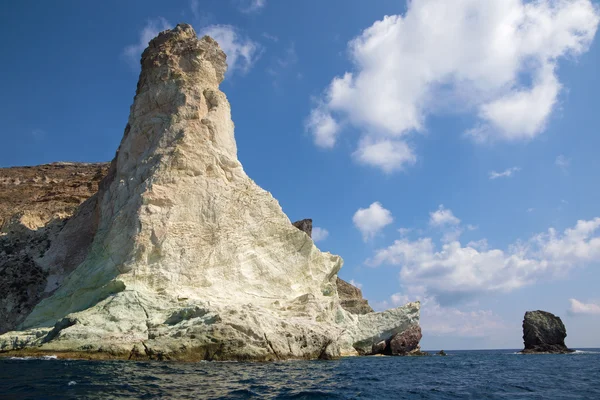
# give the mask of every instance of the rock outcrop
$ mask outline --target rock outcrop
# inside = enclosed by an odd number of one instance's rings
[[[367,314],[375,311],[368,305],[368,300],[364,299],[361,290],[355,286],[345,281],[338,277],[336,283],[341,306],[346,310],[354,314]]]
[[[182,24],[153,38],[141,59],[142,69],[131,113],[118,152],[96,193],[78,207],[73,216],[56,229],[43,253],[30,258],[28,268],[42,270],[27,290],[34,292],[46,287],[31,311],[18,322],[17,329],[0,336],[0,350],[6,354],[49,353],[67,357],[196,360],[271,360],[297,358],[313,359],[370,353],[374,343],[389,339],[418,324],[420,303],[412,303],[385,312],[354,315],[341,307],[336,276],[342,265],[341,257],[319,251],[309,236],[293,227],[276,200],[247,176],[238,159],[228,98],[218,89],[226,70],[225,55],[210,37],[199,39],[191,26]]]
[[[419,344],[422,337],[421,327],[417,324],[414,324],[402,332],[396,333],[387,340],[383,340],[373,345],[371,349],[370,355],[391,355],[395,356],[418,355],[426,355],[422,353]]]
[[[294,226],[300,230],[306,233],[308,236],[312,238],[312,219],[302,219],[304,220],[297,221],[292,224]]]
[[[527,354],[538,353],[570,353],[574,351],[567,348],[564,341],[567,335],[565,326],[560,318],[548,312],[539,310],[537,311],[529,311],[525,313],[523,324],[523,330],[524,350],[521,352]]]

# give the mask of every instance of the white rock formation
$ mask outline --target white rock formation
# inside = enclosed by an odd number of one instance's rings
[[[389,311],[356,316],[341,309],[335,283],[342,261],[339,256],[321,252],[307,235],[293,226],[271,194],[257,186],[245,173],[238,159],[229,104],[219,87],[226,69],[225,55],[210,37],[199,39],[190,25],[180,25],[152,40],[142,56],[142,70],[126,130],[110,172],[93,202],[71,221],[70,233],[52,245],[46,262],[56,262],[70,252],[73,234],[80,225],[95,234],[80,263],[66,278],[57,277],[58,291],[38,304],[17,331],[0,336],[1,350],[33,349],[40,352],[84,353],[93,357],[268,360],[290,358],[323,358],[367,352],[371,345],[419,322],[419,303],[414,303]]]

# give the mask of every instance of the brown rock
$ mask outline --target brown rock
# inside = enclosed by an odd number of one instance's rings
[[[387,350],[389,351],[391,355],[408,355],[412,353],[418,352],[420,353],[419,343],[422,337],[421,329],[419,325],[412,325],[411,327],[404,331],[395,335],[390,339]]]
[[[363,298],[362,293],[360,289],[343,280],[338,277],[336,282],[341,305],[346,310],[354,314],[367,314],[374,311],[369,305],[367,300]]]
[[[310,237],[312,237],[312,219],[302,219],[304,220],[297,221],[293,223],[294,226],[300,230],[304,232]]]
[[[95,213],[96,193],[109,168],[109,163],[86,164],[65,162],[29,167],[0,168],[0,277],[0,334],[16,328],[39,302],[53,292],[59,284],[83,259],[95,231],[95,218],[88,218]],[[73,245],[67,247],[59,245],[66,242]]]

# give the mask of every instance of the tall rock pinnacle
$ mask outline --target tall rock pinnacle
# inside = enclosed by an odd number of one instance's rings
[[[39,351],[92,352],[130,358],[223,359],[268,359],[333,357],[357,352],[418,322],[419,306],[417,302],[388,312],[354,316],[341,308],[336,286],[337,274],[342,265],[341,257],[321,252],[307,235],[293,226],[271,194],[257,186],[245,173],[238,159],[229,103],[219,87],[226,70],[225,55],[211,37],[199,39],[190,25],[182,24],[153,38],[141,59],[142,70],[125,133],[109,173],[101,185],[91,212],[72,219],[71,225],[93,226],[91,241],[79,263],[60,283],[58,289],[36,306],[18,329],[0,337],[0,346],[10,350],[33,347]],[[48,252],[62,255],[71,243],[59,237]]]

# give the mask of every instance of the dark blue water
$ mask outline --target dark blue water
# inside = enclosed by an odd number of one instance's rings
[[[296,361],[265,363],[215,363],[121,362],[0,359],[0,399],[117,399],[121,398],[166,399],[412,399],[600,399],[600,350],[590,350],[568,355],[519,355],[507,350],[450,352],[448,357],[376,357],[350,358],[334,361]]]

